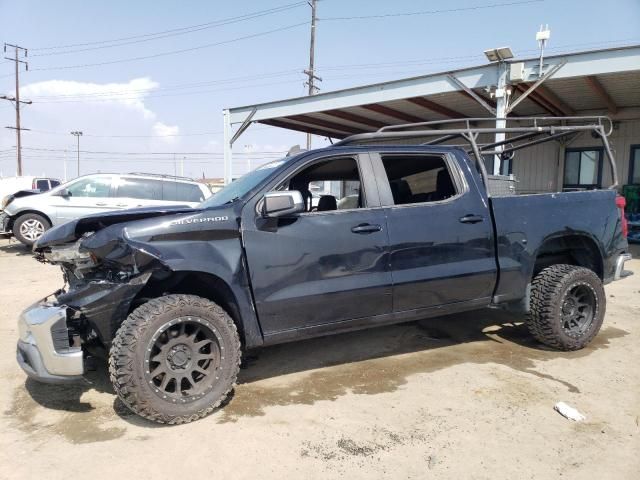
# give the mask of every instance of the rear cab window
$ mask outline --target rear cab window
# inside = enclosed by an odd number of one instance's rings
[[[42,192],[49,190],[49,181],[46,179],[37,179],[35,182],[35,188]]]

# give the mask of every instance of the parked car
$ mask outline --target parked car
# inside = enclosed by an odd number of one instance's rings
[[[61,183],[58,179],[42,177],[28,176],[17,176],[13,177],[6,177],[0,178],[0,200],[19,191],[28,191],[36,193],[40,193],[45,192],[57,186]]]
[[[131,208],[170,205],[195,206],[212,195],[211,191],[206,185],[184,178],[146,174],[93,174],[80,177],[42,194],[24,196],[10,195],[3,202],[3,211],[0,215],[0,233],[11,234],[25,245],[30,246],[49,228],[87,215]]]
[[[19,320],[18,362],[29,376],[44,383],[82,379],[86,358],[107,351],[111,383],[124,404],[136,414],[160,423],[186,423],[204,416],[220,405],[236,383],[242,350],[340,332],[491,307],[524,314],[531,334],[551,349],[580,350],[592,340],[602,325],[607,302],[602,285],[630,274],[623,269],[630,256],[615,190],[500,196],[488,195],[486,170],[458,147],[435,145],[358,145],[354,139],[266,164],[225,187],[195,209],[175,207],[112,212],[74,220],[45,233],[33,247],[37,259],[61,266],[68,286],[23,312]],[[358,194],[340,206],[335,196],[325,195],[312,207],[309,184],[316,181],[337,182]]]

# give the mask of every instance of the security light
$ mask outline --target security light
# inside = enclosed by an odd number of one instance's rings
[[[502,61],[514,58],[514,55],[510,47],[501,47],[499,48],[485,50],[484,53],[487,58],[490,62]]]

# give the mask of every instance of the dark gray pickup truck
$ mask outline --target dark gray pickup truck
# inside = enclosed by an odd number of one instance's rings
[[[66,286],[23,312],[19,321],[18,362],[29,376],[48,383],[81,379],[89,356],[108,358],[111,381],[126,406],[141,416],[162,423],[184,423],[203,417],[221,404],[235,384],[243,350],[276,343],[489,307],[509,309],[524,315],[531,334],[542,343],[561,350],[577,350],[587,345],[600,330],[606,309],[603,285],[626,275],[624,264],[630,257],[624,231],[624,216],[615,189],[527,195],[492,195],[491,181],[479,159],[487,150],[503,156],[523,145],[586,131],[607,137],[601,121],[569,127],[534,124],[530,130],[505,130],[510,141],[478,144],[477,135],[495,131],[475,131],[471,124],[461,129],[387,131],[356,136],[324,149],[304,152],[258,167],[195,208],[138,209],[82,218],[48,230],[33,247],[38,260],[61,265]],[[440,135],[426,145],[400,145],[393,140]],[[464,148],[439,144],[459,135],[470,143],[474,160]]]

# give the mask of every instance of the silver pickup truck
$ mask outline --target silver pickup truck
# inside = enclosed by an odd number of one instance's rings
[[[116,210],[141,207],[154,207],[170,205],[183,205],[193,207],[213,195],[208,186],[185,178],[146,174],[93,174],[80,177],[44,193],[37,194],[33,191],[25,191],[6,196],[2,201],[2,211],[0,215],[0,234],[11,235],[29,247],[50,228],[84,216]]]

